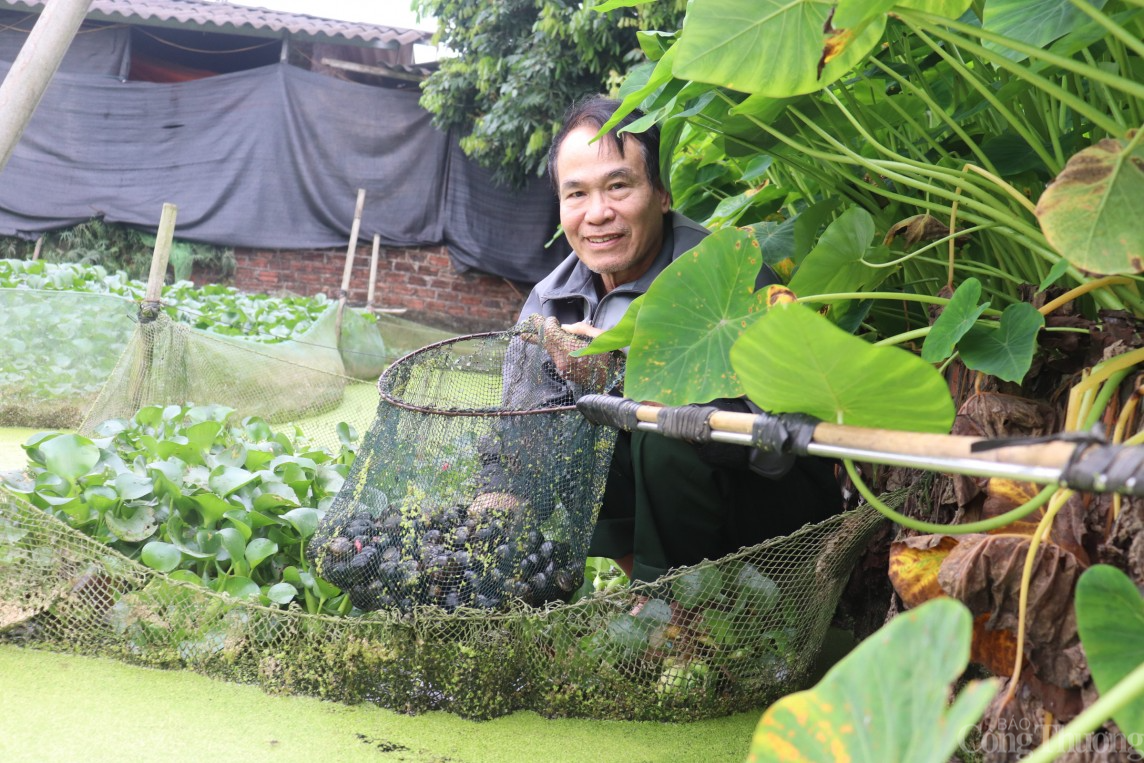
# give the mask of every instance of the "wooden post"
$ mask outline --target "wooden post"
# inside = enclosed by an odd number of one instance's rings
[[[375,234],[373,241],[368,288],[366,309],[372,311],[374,307],[377,269],[380,243],[380,236]]]
[[[344,310],[351,279],[352,267],[356,249],[362,215],[364,206],[365,190],[359,188],[358,191],[350,237],[339,295],[335,329],[338,342],[340,344]]]
[[[45,234],[41,234],[36,240],[32,257],[32,260],[38,260],[40,257],[45,236]]]
[[[91,0],[54,0],[47,2],[0,88],[0,172],[4,168],[87,13]]]
[[[177,211],[176,205],[166,202],[163,206],[151,263],[146,291],[140,311],[140,322],[145,323],[153,321],[158,316],[162,289],[173,240]]]

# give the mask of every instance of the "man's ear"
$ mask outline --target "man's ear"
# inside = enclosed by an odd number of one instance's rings
[[[660,197],[660,210],[665,214],[671,209],[672,201],[670,193],[662,185],[657,188],[657,192]]]

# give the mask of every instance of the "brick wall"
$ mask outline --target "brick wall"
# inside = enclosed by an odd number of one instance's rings
[[[531,286],[472,272],[461,274],[455,272],[444,247],[393,249],[382,247],[379,252],[374,307],[406,309],[402,317],[435,327],[467,333],[504,328],[513,323]],[[345,260],[345,249],[305,251],[237,249],[234,286],[243,291],[267,293],[288,292],[309,296],[321,293],[336,299],[340,288]],[[350,305],[363,306],[367,300],[372,245],[360,246],[355,256],[348,298]]]

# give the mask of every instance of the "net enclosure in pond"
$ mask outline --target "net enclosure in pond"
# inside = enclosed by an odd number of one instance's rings
[[[307,614],[298,608],[268,608],[175,579],[147,568],[71,528],[44,511],[0,489],[0,639],[56,650],[111,657],[146,666],[189,669],[225,680],[256,684],[271,692],[297,693],[348,702],[366,701],[404,712],[446,710],[471,718],[489,718],[522,709],[550,716],[673,721],[700,719],[755,709],[803,686],[853,563],[882,519],[873,509],[863,507],[717,560],[674,571],[655,582],[593,594],[571,604],[551,603],[536,608],[514,598],[498,610],[416,608],[411,615],[384,609],[354,618]]]

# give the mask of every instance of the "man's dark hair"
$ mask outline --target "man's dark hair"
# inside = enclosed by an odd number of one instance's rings
[[[589,125],[598,131],[612,116],[620,105],[621,101],[600,96],[592,96],[573,105],[565,114],[562,127],[555,136],[548,152],[547,167],[550,182],[554,190],[559,193],[556,169],[559,148],[569,132],[584,125]],[[666,187],[661,180],[659,163],[660,131],[658,125],[653,125],[642,132],[632,132],[621,134],[621,130],[645,115],[637,109],[628,114],[601,139],[611,142],[620,155],[624,155],[624,135],[630,135],[640,148],[647,168],[647,176],[652,185],[657,188]]]

